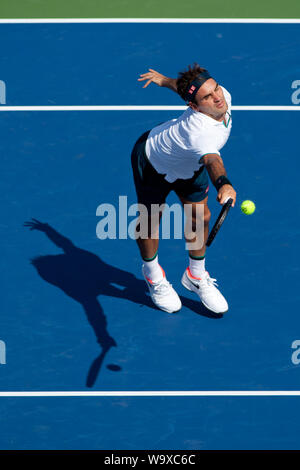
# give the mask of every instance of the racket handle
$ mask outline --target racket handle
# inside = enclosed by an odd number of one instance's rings
[[[229,197],[225,199],[227,200],[224,201],[224,205],[225,204],[230,201],[232,205],[233,199]]]

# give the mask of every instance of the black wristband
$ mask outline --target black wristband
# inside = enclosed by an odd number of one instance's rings
[[[217,178],[216,183],[215,181],[214,185],[216,188],[218,192],[219,190],[223,185],[228,184],[232,186],[231,182],[229,180],[225,175],[221,175],[221,176]]]

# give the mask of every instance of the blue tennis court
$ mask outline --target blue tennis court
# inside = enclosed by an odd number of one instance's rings
[[[217,280],[229,304],[229,312],[219,319],[206,314],[196,297],[182,287],[180,280],[189,258],[182,239],[160,240],[159,260],[182,300],[183,309],[173,316],[154,308],[141,273],[141,259],[134,239],[98,239],[96,208],[105,202],[118,208],[120,196],[127,196],[128,207],[136,202],[129,155],[136,139],[146,130],[181,113],[177,110],[119,110],[112,111],[13,111],[0,111],[2,209],[1,228],[2,246],[0,338],[6,345],[6,364],[0,364],[0,392],[88,391],[148,391],[149,396],[31,397],[0,397],[0,411],[2,416],[1,449],[299,449],[299,397],[285,396],[205,397],[175,396],[151,396],[151,391],[300,391],[300,367],[292,361],[292,343],[299,338],[299,235],[297,181],[300,113],[295,110],[233,110],[233,131],[221,155],[238,195],[238,202],[207,254],[207,269]],[[195,61],[203,65],[231,92],[234,106],[292,106],[293,82],[300,78],[300,37],[298,24],[127,24],[0,24],[0,42],[6,46],[0,59],[0,79],[6,83],[6,106],[30,106],[159,105],[180,106],[184,104],[176,94],[153,85],[144,90],[136,78],[150,67],[171,76]],[[244,199],[254,200],[257,209],[252,217],[243,215],[238,206]],[[209,204],[214,221],[220,209],[215,189],[210,187]],[[32,230],[22,225],[33,218],[43,223]],[[178,202],[174,193],[167,202]]]

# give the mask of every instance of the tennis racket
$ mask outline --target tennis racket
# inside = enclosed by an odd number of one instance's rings
[[[229,198],[223,206],[217,219],[212,229],[211,230],[206,243],[206,246],[210,246],[221,227],[231,207],[233,200],[232,198]]]

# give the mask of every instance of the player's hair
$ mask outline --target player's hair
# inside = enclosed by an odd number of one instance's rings
[[[177,82],[177,91],[180,96],[184,99],[184,96],[187,89],[190,83],[199,76],[199,74],[205,71],[207,71],[206,69],[201,67],[198,63],[194,62],[193,66],[189,65],[187,70],[183,71],[178,74]]]

